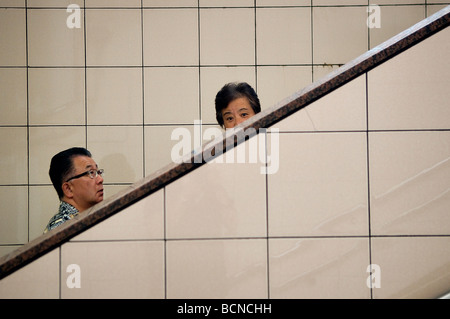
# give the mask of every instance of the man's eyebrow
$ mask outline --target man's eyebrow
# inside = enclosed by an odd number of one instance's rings
[[[91,164],[89,164],[84,168],[88,169],[94,166]],[[98,166],[96,163],[95,167],[98,168]]]
[[[223,113],[223,116],[228,114],[232,114],[232,112],[231,111],[227,111]]]

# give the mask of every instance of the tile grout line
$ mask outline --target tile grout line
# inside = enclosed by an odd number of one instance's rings
[[[311,52],[311,83],[314,83],[315,79],[314,74],[314,23],[313,4],[313,0],[311,0],[310,5],[311,5],[310,12],[310,34],[311,40],[310,38]]]
[[[369,265],[372,265],[372,241],[371,220],[371,198],[370,175],[370,146],[369,129],[368,131],[369,125],[369,104],[368,93],[369,89],[368,80],[368,72],[365,75],[365,83],[366,115],[366,157],[367,191],[367,211],[368,233],[368,237]],[[370,296],[373,300],[373,289],[374,288],[370,287]]]
[[[163,259],[164,269],[164,298],[167,299],[167,232],[166,234],[167,228],[167,214],[166,210],[167,206],[166,193],[166,187],[164,187],[163,190],[163,239],[164,243],[163,250],[163,255],[164,261]]]
[[[365,98],[366,120],[366,163],[367,193],[367,207],[368,247],[368,253],[370,272],[369,276],[373,275],[372,274],[372,251],[371,228],[371,214],[370,175],[370,151],[369,128],[369,100],[368,95],[369,90],[368,79],[369,75],[367,71],[365,74]],[[368,24],[367,26],[367,50],[370,50],[371,45],[370,36],[371,34],[370,29]],[[373,299],[373,288],[371,284],[370,288],[370,299]],[[370,10],[367,9],[367,18],[366,22],[368,23],[370,15]],[[368,9],[370,4],[370,0],[367,0]]]
[[[143,159],[142,176],[145,177],[146,175],[146,164],[145,131],[145,81],[144,58],[144,17],[143,0],[141,0],[141,56],[141,85],[142,93],[141,91],[142,97],[142,137],[143,135],[142,144],[142,153]]]
[[[87,86],[88,84],[87,73],[87,20],[86,15],[87,17],[86,5],[85,0],[83,0],[83,25],[84,29],[83,31],[84,53],[84,104],[85,102],[84,109],[85,141],[85,145],[88,150],[88,91]]]
[[[26,126],[27,142],[27,242],[31,241],[30,240],[30,204],[31,202],[30,197],[30,120],[29,89],[29,53],[28,42],[29,44],[28,37],[28,11],[27,7],[28,3],[28,0],[25,0],[25,39],[26,61],[26,113],[27,122]]]
[[[201,78],[201,30],[201,13],[200,9],[199,0],[197,2],[197,33],[198,41],[197,45],[198,55],[198,87],[199,93],[198,97],[199,109],[198,108],[199,115],[199,119],[202,120],[202,102],[201,89],[202,85]]]

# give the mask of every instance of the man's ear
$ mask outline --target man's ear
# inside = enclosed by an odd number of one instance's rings
[[[66,198],[73,198],[73,194],[71,186],[68,182],[66,182],[62,184],[62,189],[64,194]]]

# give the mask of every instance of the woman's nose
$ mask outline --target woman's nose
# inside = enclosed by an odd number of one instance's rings
[[[244,120],[245,122],[245,119],[240,117],[237,117],[235,121],[235,126],[243,122]]]

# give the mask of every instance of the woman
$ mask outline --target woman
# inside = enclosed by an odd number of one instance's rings
[[[244,82],[237,83],[236,81],[225,85],[217,94],[215,100],[216,118],[220,126],[225,129],[232,128],[261,111],[260,101],[254,89],[248,84]]]

